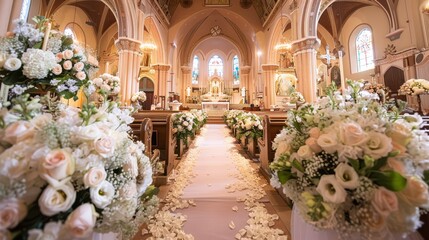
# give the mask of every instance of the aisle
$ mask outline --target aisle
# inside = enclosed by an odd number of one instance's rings
[[[273,239],[288,239],[283,233],[289,235],[284,219],[279,219],[270,201],[270,197],[265,196],[264,185],[266,189],[270,189],[269,184],[257,175],[257,171],[251,167],[251,161],[245,158],[239,153],[240,147],[235,143],[235,139],[231,137],[225,125],[207,124],[202,130],[201,135],[197,137],[192,147],[181,161],[175,181],[170,190],[164,209],[179,214],[178,218],[182,219],[184,223],[182,234],[192,235],[196,239],[207,239],[211,240],[234,239],[241,237],[254,237],[261,240],[263,236],[273,236]],[[250,210],[253,220],[248,223]],[[187,182],[181,189],[176,184],[182,185]],[[180,195],[179,199],[174,199]]]

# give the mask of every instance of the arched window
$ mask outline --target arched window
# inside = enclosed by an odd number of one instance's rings
[[[372,33],[370,29],[369,28],[365,28],[360,31],[356,37],[356,48],[357,68],[358,72],[367,71],[365,70],[373,69],[374,67],[374,56],[372,38]]]
[[[24,21],[27,21],[30,8],[31,2],[31,0],[23,0],[22,4],[21,13],[20,11],[20,16],[19,18]]]
[[[223,75],[223,62],[221,58],[217,55],[214,55],[210,60],[208,65],[209,71],[209,76],[213,76],[216,70],[218,76],[222,77]]]
[[[193,60],[192,75],[192,84],[198,84],[199,82],[199,60],[198,56],[195,55]]]
[[[71,28],[67,27],[66,29],[65,27],[64,33],[65,35],[70,37],[74,40],[76,40],[76,36],[74,32]]]
[[[233,84],[235,85],[239,85],[240,83],[240,79],[239,70],[240,72],[239,65],[239,59],[237,55],[236,54],[233,58]]]

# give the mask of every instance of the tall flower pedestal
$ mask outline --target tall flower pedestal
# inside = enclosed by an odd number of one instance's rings
[[[180,106],[183,104],[179,102],[172,102],[168,104],[170,105],[169,106],[173,107],[172,108],[171,110],[175,111],[179,111],[180,110]]]
[[[307,240],[311,239],[324,240],[330,240],[341,239],[336,232],[337,231],[326,229],[318,229],[312,225],[304,221],[299,212],[299,211],[295,205],[292,210],[291,225],[291,236],[293,240]],[[376,239],[391,240],[423,240],[419,233],[413,233],[404,238],[399,235],[394,235],[392,234],[388,237],[378,238]],[[360,235],[356,233],[346,240],[357,240],[364,239]]]

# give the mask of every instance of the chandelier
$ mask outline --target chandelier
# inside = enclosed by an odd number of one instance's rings
[[[283,53],[287,52],[291,50],[291,44],[287,39],[283,37],[278,44],[275,45],[274,49],[279,52]]]
[[[425,5],[422,11],[424,14],[428,14],[429,16],[429,0]]]
[[[156,49],[157,47],[157,45],[151,41],[147,42],[145,42],[141,44],[140,48],[144,51],[146,52],[150,52]]]

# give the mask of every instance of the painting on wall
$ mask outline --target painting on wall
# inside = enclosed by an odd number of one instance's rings
[[[205,6],[217,6],[215,7],[224,6],[230,6],[230,0],[205,0],[204,3]]]
[[[275,79],[275,90],[276,96],[289,96],[291,92],[295,91],[295,87],[297,80],[296,75],[292,72],[288,73],[283,73],[277,74],[277,75]]]

